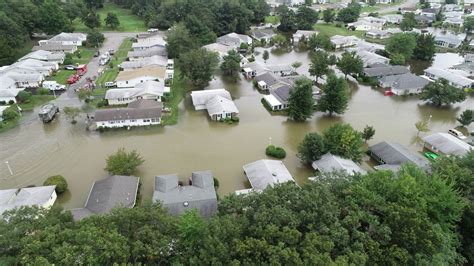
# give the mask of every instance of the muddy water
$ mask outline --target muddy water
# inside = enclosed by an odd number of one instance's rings
[[[0,188],[20,187],[33,184],[40,185],[48,175],[61,174],[67,178],[70,192],[59,199],[65,208],[80,207],[85,203],[92,181],[104,178],[107,174],[103,169],[107,155],[115,152],[118,147],[137,150],[146,160],[137,174],[143,183],[141,191],[145,199],[149,199],[152,194],[155,175],[173,173],[177,173],[184,179],[194,170],[211,169],[220,181],[219,193],[223,195],[249,186],[241,167],[245,164],[265,157],[264,150],[269,143],[285,147],[288,155],[284,162],[299,183],[303,183],[311,173],[311,169],[301,164],[295,155],[298,144],[306,133],[313,131],[321,132],[335,122],[347,122],[360,131],[366,124],[373,125],[376,129],[376,134],[372,144],[382,140],[393,140],[408,146],[415,150],[420,150],[413,140],[416,134],[415,123],[432,115],[431,124],[432,131],[445,131],[456,125],[455,117],[466,108],[474,106],[474,101],[472,97],[464,102],[445,109],[436,109],[421,103],[415,98],[384,97],[383,92],[366,87],[352,88],[349,108],[343,116],[330,118],[319,113],[305,123],[290,122],[283,116],[269,114],[260,103],[261,96],[252,86],[251,82],[242,79],[234,84],[230,84],[217,77],[208,88],[226,88],[231,92],[240,111],[240,123],[236,125],[229,125],[209,121],[206,111],[194,111],[189,96],[180,104],[180,116],[178,125],[163,128],[116,131],[99,134],[94,132],[86,132],[83,121],[73,126],[62,116],[51,124],[44,125],[36,118],[36,114],[25,114],[25,123],[18,127],[0,135]],[[303,66],[297,70],[303,73],[307,71],[308,58],[306,53],[292,52],[288,54],[271,54],[269,63],[291,63],[298,61],[303,62]],[[11,177],[4,161],[8,161],[15,174]],[[261,61],[261,55],[256,58]]]

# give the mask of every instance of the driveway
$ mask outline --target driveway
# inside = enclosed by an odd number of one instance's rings
[[[396,12],[401,8],[412,7],[416,7],[416,4],[420,1],[416,0],[408,0],[404,2],[399,4],[400,5],[389,6],[383,7],[378,10],[379,15],[380,14],[384,14]]]

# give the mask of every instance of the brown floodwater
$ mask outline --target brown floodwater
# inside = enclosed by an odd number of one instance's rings
[[[216,76],[208,88],[226,88],[231,92],[240,111],[240,123],[231,125],[209,121],[206,111],[194,111],[189,94],[180,105],[180,117],[177,125],[157,128],[126,130],[101,133],[85,131],[84,120],[73,126],[62,116],[50,124],[44,125],[36,117],[36,113],[25,113],[23,123],[15,129],[0,134],[0,189],[33,185],[41,185],[46,177],[57,174],[65,175],[69,184],[69,192],[58,199],[65,208],[83,207],[93,181],[106,177],[107,173],[103,170],[106,157],[121,147],[128,149],[136,149],[146,161],[139,169],[136,175],[141,178],[143,199],[150,199],[152,195],[155,175],[174,173],[178,173],[182,179],[189,177],[192,171],[210,169],[220,181],[219,195],[224,195],[249,186],[242,169],[244,164],[266,157],[263,150],[270,143],[286,148],[287,158],[283,161],[300,185],[312,174],[312,170],[306,165],[301,164],[296,155],[297,146],[307,132],[321,132],[334,123],[347,122],[360,131],[366,125],[373,125],[377,132],[369,144],[384,140],[397,141],[416,150],[421,149],[415,142],[416,129],[413,124],[422,119],[428,119],[432,114],[431,125],[432,131],[445,131],[456,126],[455,117],[465,109],[474,107],[474,101],[472,97],[460,104],[447,108],[434,108],[424,104],[415,97],[385,97],[382,91],[362,86],[353,86],[348,110],[341,116],[329,117],[321,113],[315,113],[314,117],[303,123],[290,122],[285,116],[269,114],[260,102],[262,97],[252,86],[252,82],[242,79],[235,83],[229,83]],[[306,73],[308,68],[308,57],[306,52],[291,52],[282,54],[274,53],[270,55],[269,63],[291,63],[301,61],[304,65],[297,70],[302,73]],[[4,161],[8,162],[15,174],[11,177]],[[256,60],[262,60],[260,54]]]

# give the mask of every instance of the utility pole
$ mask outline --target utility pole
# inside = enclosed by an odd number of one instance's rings
[[[14,175],[12,170],[10,166],[8,161],[5,161],[5,165],[6,164],[9,171],[12,177]]]

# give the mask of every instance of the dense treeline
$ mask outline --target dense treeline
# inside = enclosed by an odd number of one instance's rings
[[[453,157],[440,158],[435,164],[430,175],[412,166],[406,166],[397,175],[387,171],[373,172],[363,176],[350,177],[339,174],[322,176],[300,188],[292,184],[285,184],[258,193],[242,196],[231,195],[220,201],[218,214],[208,221],[204,220],[195,212],[189,212],[180,217],[171,217],[158,205],[145,204],[133,209],[117,209],[108,215],[91,217],[74,224],[70,213],[56,208],[49,210],[22,209],[18,211],[5,214],[5,220],[0,221],[0,264],[38,264],[53,263],[62,265],[83,264],[139,263],[146,264],[205,264],[229,265],[233,264],[344,265],[457,265],[468,262],[465,258],[472,259],[473,202],[474,152],[463,158]]]
[[[117,4],[132,10],[133,13],[143,18],[149,27],[157,27],[161,29],[166,29],[179,22],[183,22],[190,31],[192,35],[206,34],[211,31],[218,36],[232,32],[243,33],[253,24],[263,22],[265,18],[270,12],[270,8],[265,0],[231,0],[227,1],[217,0],[190,0],[176,1],[154,0],[112,0]]]

